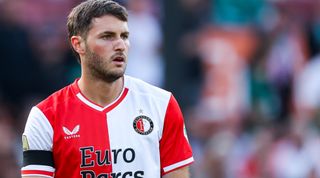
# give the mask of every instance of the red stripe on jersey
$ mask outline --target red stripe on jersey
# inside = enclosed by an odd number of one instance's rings
[[[53,177],[54,173],[52,172],[45,171],[35,170],[22,170],[21,173],[23,176],[33,175],[35,174],[39,175],[43,175]]]

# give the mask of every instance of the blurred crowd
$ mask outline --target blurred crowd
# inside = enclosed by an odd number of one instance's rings
[[[173,92],[180,104],[184,114],[189,138],[194,152],[195,162],[191,167],[191,178],[320,178],[320,79],[317,75],[320,71],[320,0],[179,0],[175,1],[165,0],[118,0],[129,9],[130,47],[127,74],[140,78],[148,82]],[[28,113],[31,107],[54,91],[74,81],[80,74],[80,68],[68,45],[65,25],[67,15],[71,8],[82,0],[0,0],[0,178],[19,178],[22,158],[21,136]]]

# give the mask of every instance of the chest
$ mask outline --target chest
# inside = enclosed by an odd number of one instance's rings
[[[163,123],[163,119],[159,111],[154,106],[147,104],[140,104],[124,101],[110,111],[98,111],[83,104],[77,105],[67,109],[63,112],[59,112],[56,117],[60,117],[55,122],[53,142],[53,151],[54,157],[58,160],[68,159],[70,165],[74,164],[74,167],[83,168],[100,166],[119,165],[132,164],[138,160],[142,161],[146,155],[146,149],[150,155],[159,155],[159,142],[161,138]]]

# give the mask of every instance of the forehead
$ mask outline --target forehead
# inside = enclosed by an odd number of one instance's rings
[[[122,21],[115,17],[111,15],[104,15],[104,16],[97,18],[92,19],[91,26],[89,33],[98,34],[105,32],[112,32],[119,33],[128,32],[128,23],[124,21]]]

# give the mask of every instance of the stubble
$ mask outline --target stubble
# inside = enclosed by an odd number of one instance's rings
[[[108,62],[111,62],[107,60],[93,52],[87,47],[86,48],[86,52],[87,65],[90,71],[90,73],[92,76],[93,77],[106,82],[111,83],[122,77],[123,77],[125,71],[125,67],[124,70],[113,70],[108,68]],[[109,66],[111,65],[110,63]]]

